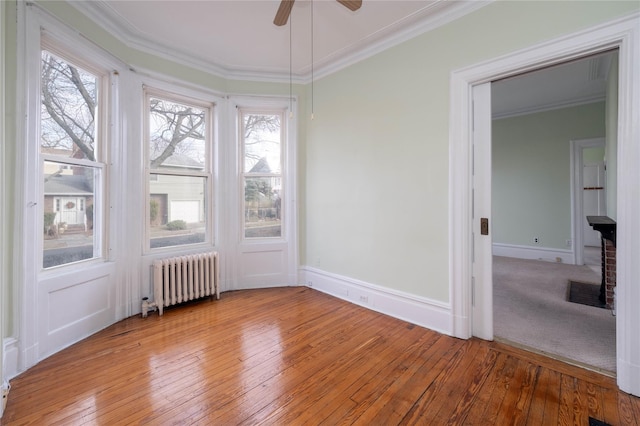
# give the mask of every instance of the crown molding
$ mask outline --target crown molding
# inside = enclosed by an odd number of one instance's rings
[[[605,96],[601,95],[595,95],[593,96],[583,97],[570,100],[571,101],[565,101],[550,103],[517,109],[510,110],[505,112],[491,114],[493,120],[509,118],[554,110],[580,106],[605,101]]]
[[[464,1],[458,2],[436,1],[410,16],[378,31],[378,32],[351,45],[322,60],[314,65],[314,79],[322,78],[418,36],[441,27],[466,15],[472,13],[493,2],[495,0],[480,0],[476,1]],[[310,67],[305,67],[305,76],[310,83]]]
[[[103,0],[95,1],[75,1],[67,3],[90,19],[126,46],[173,62],[179,62],[187,66],[225,79],[283,83],[307,84],[311,82],[311,65],[302,68],[302,72],[291,74],[277,70],[246,68],[240,68],[218,62],[205,61],[198,57],[169,48],[142,35],[123,17],[117,13]],[[477,1],[434,1],[415,13],[384,28],[379,31],[328,56],[314,65],[313,79],[322,78],[417,36],[437,28],[490,4],[494,0],[481,0]]]

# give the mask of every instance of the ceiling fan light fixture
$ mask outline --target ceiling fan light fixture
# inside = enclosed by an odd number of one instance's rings
[[[287,22],[289,18],[292,8],[294,4],[294,0],[282,0],[276,13],[273,23],[277,26],[284,26]]]
[[[277,26],[284,26],[287,22],[290,16],[295,0],[281,0],[280,4],[276,13],[273,23]],[[340,4],[352,11],[356,11],[360,8],[362,4],[362,0],[337,0]]]
[[[360,8],[362,4],[362,0],[337,0],[338,2],[352,11],[356,11]]]

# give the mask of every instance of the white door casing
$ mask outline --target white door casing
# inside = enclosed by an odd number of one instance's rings
[[[602,216],[606,215],[605,198],[605,171],[604,162],[598,162],[600,163],[583,164],[583,215],[586,217],[582,220],[583,226],[584,246],[591,246],[600,247],[600,234],[591,227],[586,220],[587,216]]]
[[[631,285],[640,274],[640,243],[640,224],[637,220],[640,215],[640,198],[637,194],[640,177],[640,143],[640,129],[637,118],[640,114],[640,13],[636,13],[578,32],[539,44],[523,50],[451,72],[450,129],[450,212],[451,216],[450,239],[450,283],[452,307],[452,329],[456,337],[469,338],[472,334],[471,298],[472,288],[472,243],[470,220],[472,216],[472,181],[470,169],[472,163],[472,135],[470,129],[472,113],[472,86],[616,48],[619,52],[617,187],[617,276],[616,323],[617,383],[621,390],[640,396],[640,337],[637,332],[637,325],[640,321],[640,287]]]
[[[492,253],[491,190],[492,157],[491,142],[491,83],[484,83],[473,87],[473,115],[472,120],[473,158],[472,177],[473,181],[472,196],[472,232],[473,236],[472,277],[472,335],[487,340],[493,340],[493,294]],[[485,221],[484,230],[482,225],[481,221]]]
[[[580,265],[584,264],[585,231],[590,227],[586,220],[585,205],[584,201],[585,187],[583,174],[584,170],[583,152],[585,148],[604,146],[605,143],[604,138],[592,138],[594,139],[574,140],[570,141],[571,197],[572,227],[572,249],[575,264]],[[596,233],[597,243],[594,245],[600,246],[599,233]]]

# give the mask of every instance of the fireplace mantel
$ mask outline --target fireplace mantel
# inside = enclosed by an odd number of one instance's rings
[[[607,216],[587,216],[587,220],[590,226],[595,230],[600,232],[603,238],[611,241],[615,247],[616,243],[616,222],[612,219]]]

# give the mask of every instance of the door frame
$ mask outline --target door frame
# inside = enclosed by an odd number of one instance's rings
[[[591,138],[593,139],[570,140],[571,154],[570,160],[571,178],[571,198],[572,228],[571,237],[574,262],[577,265],[584,265],[584,251],[583,224],[582,219],[584,215],[583,210],[583,167],[584,163],[583,156],[583,151],[585,148],[605,146],[605,138]]]
[[[0,173],[0,307],[4,308],[5,304],[4,295],[6,286],[8,286],[7,271],[5,258],[7,252],[4,246],[9,243],[6,238],[5,227],[8,218],[5,209],[6,204],[4,186],[7,181],[6,177],[5,156],[5,134],[4,130],[0,134],[0,165],[2,165]],[[5,385],[4,364],[4,312],[0,316],[0,392],[4,396],[5,389],[8,392]],[[3,31],[0,35],[0,92],[5,93],[5,73],[4,69],[5,47],[5,39]],[[5,97],[0,98],[0,129],[5,129]],[[4,9],[4,4],[0,4],[0,22],[4,23],[5,16]],[[4,404],[0,402],[0,418],[3,416]]]
[[[473,334],[472,281],[473,277],[472,202],[473,133],[471,129],[473,105],[472,87],[476,85],[617,48],[619,53],[617,187],[618,191],[617,208],[618,235],[617,242],[617,300],[616,304],[617,382],[621,390],[640,396],[640,346],[635,328],[640,321],[640,312],[636,309],[640,300],[640,288],[629,284],[640,275],[640,264],[636,261],[640,256],[640,223],[636,220],[640,215],[640,201],[637,196],[637,183],[640,179],[640,146],[636,143],[640,138],[640,127],[637,121],[640,111],[640,13],[635,13],[583,31],[539,44],[532,47],[451,72],[450,103],[450,160],[449,177],[450,187],[449,208],[451,219],[449,232],[450,252],[450,271],[451,329],[455,337],[470,338]],[[475,281],[475,287],[493,284]],[[486,188],[488,198],[491,188]]]

